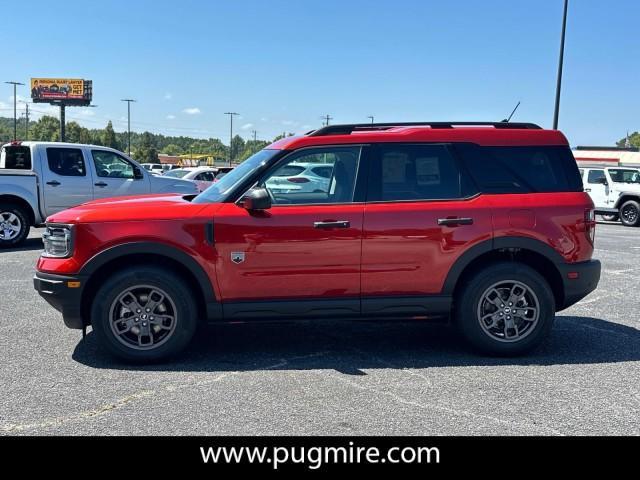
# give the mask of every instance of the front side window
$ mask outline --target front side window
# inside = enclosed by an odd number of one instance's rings
[[[260,184],[268,190],[275,205],[302,204],[344,203],[353,202],[357,174],[361,151],[361,146],[347,146],[306,149],[292,154],[287,157],[261,180]],[[325,176],[316,174],[315,169],[321,169]]]
[[[100,177],[120,178],[129,179],[134,179],[134,174],[133,165],[120,156],[113,152],[98,150],[92,150],[92,154],[97,174]]]
[[[212,182],[214,179],[214,173],[210,171],[206,171],[200,173],[195,176],[194,180],[201,181],[205,181]]]
[[[606,179],[605,174],[603,170],[590,170],[588,174],[588,177],[587,182],[591,184],[602,184],[605,179]]]
[[[86,176],[86,170],[83,155],[81,149],[67,148],[47,148],[46,150],[49,169],[55,174],[63,176]]]
[[[447,146],[438,144],[429,145],[386,145],[379,147],[370,176],[370,185],[368,197],[369,201],[397,201],[442,200],[462,198],[469,195],[471,189],[467,180],[463,175]]]
[[[636,184],[640,183],[640,171],[636,170],[628,169],[609,169],[609,174],[613,182],[620,183],[632,183]]]

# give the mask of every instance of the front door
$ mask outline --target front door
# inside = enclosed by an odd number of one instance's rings
[[[446,308],[446,299],[436,298],[441,292],[446,277],[456,259],[472,245],[492,238],[492,223],[490,207],[482,196],[469,199],[474,191],[447,145],[437,144],[389,144],[376,147],[372,156],[369,178],[369,188],[364,216],[362,264],[362,312],[369,315],[403,313],[428,314],[433,305]]]
[[[92,162],[94,170],[94,198],[97,199],[130,195],[137,195],[150,193],[150,187],[149,180],[144,176],[141,178],[135,178],[133,164],[121,156],[114,152],[105,150],[93,149],[91,152]]]
[[[87,167],[87,163],[81,148],[55,147],[47,147],[44,154],[46,158],[42,161],[44,203],[47,217],[68,208],[75,206],[93,199],[93,193],[92,176]]]
[[[216,269],[226,317],[265,316],[303,316],[332,313],[339,314],[360,314],[360,263],[362,232],[363,203],[356,198],[356,181],[362,148],[357,146],[306,149],[293,153],[283,159],[262,177],[257,185],[268,189],[272,200],[272,208],[262,211],[249,211],[234,203],[228,203],[216,212],[214,223],[217,256]],[[271,178],[298,164],[317,164],[331,169],[330,181],[323,186],[319,183],[314,189],[285,190],[272,186]]]

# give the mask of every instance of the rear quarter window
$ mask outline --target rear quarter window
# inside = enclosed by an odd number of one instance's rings
[[[583,191],[581,176],[569,147],[555,146],[482,147],[467,144],[457,146],[467,169],[481,190],[486,193],[517,193]]]

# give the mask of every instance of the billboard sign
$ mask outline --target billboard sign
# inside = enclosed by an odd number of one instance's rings
[[[80,105],[86,105],[90,104],[92,97],[92,82],[84,79],[56,78],[31,78],[31,93],[32,101],[36,103],[60,103]]]

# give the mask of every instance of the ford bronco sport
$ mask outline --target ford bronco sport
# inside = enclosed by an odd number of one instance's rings
[[[90,324],[99,342],[113,354],[128,361],[149,362],[173,355],[186,348],[199,323],[318,318],[322,317],[408,319],[450,318],[462,336],[475,350],[494,355],[519,355],[539,345],[550,332],[555,312],[571,306],[597,287],[601,264],[592,258],[595,230],[594,204],[584,191],[578,169],[564,134],[523,123],[436,123],[330,125],[302,136],[283,139],[258,152],[199,195],[149,195],[93,201],[49,216],[43,237],[45,249],[37,265],[34,288],[63,315],[66,326],[83,330]],[[281,176],[291,165],[324,164],[330,169],[329,181],[312,189],[272,189],[270,179]]]

